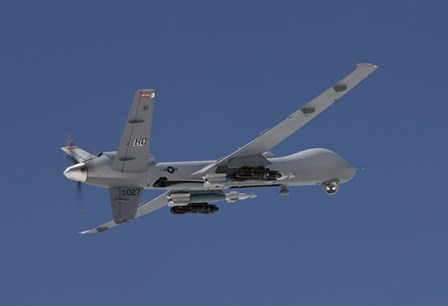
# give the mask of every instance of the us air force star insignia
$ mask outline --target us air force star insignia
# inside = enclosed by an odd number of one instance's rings
[[[175,168],[174,168],[171,166],[170,166],[166,168],[166,171],[170,173],[174,173],[175,172]]]

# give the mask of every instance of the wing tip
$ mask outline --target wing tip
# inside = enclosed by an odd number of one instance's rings
[[[359,63],[358,62],[357,67],[364,68],[362,67],[368,68],[374,70],[376,70],[378,67],[379,66],[372,63]]]

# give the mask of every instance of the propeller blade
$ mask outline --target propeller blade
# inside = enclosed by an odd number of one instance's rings
[[[81,216],[83,216],[85,212],[85,209],[82,194],[82,184],[81,182],[77,182],[76,193],[76,198],[75,196],[73,205],[75,213]],[[79,163],[77,160],[68,154],[64,152],[63,157],[70,163],[68,164],[74,165]],[[63,147],[67,147],[76,146],[72,137],[69,135],[66,139]]]
[[[75,200],[74,198],[74,209],[77,214],[81,216],[83,216],[85,212],[85,210],[84,203],[82,193],[82,184],[81,182],[77,182],[77,195]]]
[[[66,160],[72,165],[74,165],[78,163],[73,157],[64,152],[63,155]],[[64,147],[75,146],[75,144],[73,138],[69,135],[66,139],[65,144],[64,142]]]

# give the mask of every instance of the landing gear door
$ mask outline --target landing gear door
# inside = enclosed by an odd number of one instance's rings
[[[127,187],[121,187],[117,188],[110,188],[109,190],[112,210],[113,219],[117,222],[124,222],[135,218],[140,198],[143,191],[143,188]]]

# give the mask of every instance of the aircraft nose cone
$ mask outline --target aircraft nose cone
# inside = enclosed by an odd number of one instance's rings
[[[63,173],[68,179],[81,182],[85,182],[87,179],[87,168],[85,164],[86,163],[80,163],[75,165],[74,165],[67,168]]]

